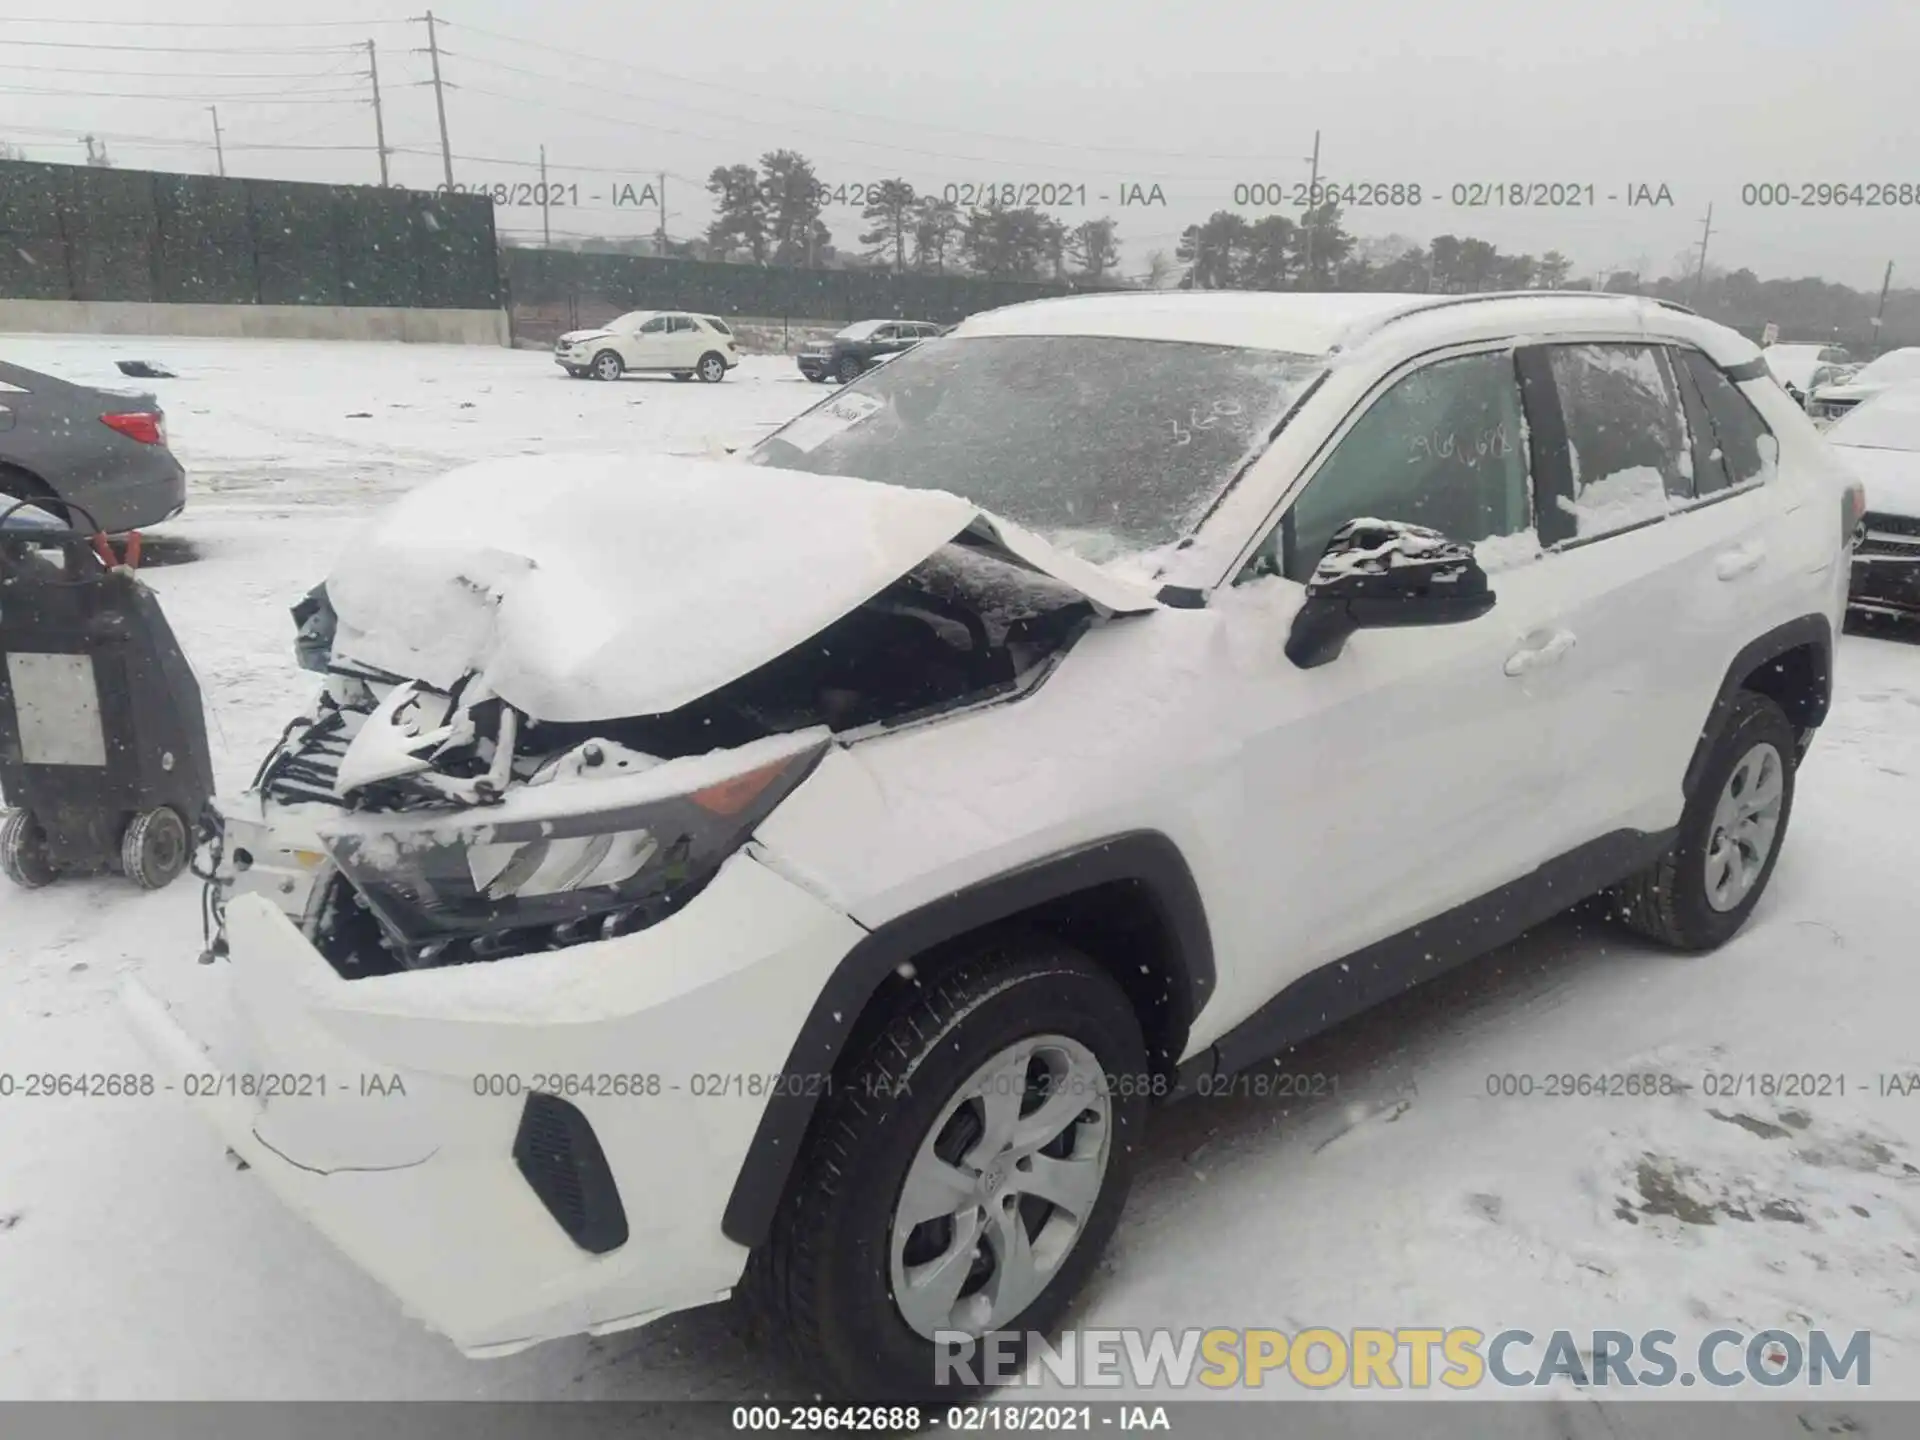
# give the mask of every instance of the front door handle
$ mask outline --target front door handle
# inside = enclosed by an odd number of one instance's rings
[[[1759,542],[1752,542],[1721,553],[1716,560],[1716,576],[1722,581],[1731,581],[1753,571],[1763,563],[1766,557],[1766,546]]]
[[[1556,663],[1575,646],[1576,638],[1573,633],[1565,630],[1555,630],[1536,637],[1531,637],[1505,661],[1504,673],[1512,678]]]

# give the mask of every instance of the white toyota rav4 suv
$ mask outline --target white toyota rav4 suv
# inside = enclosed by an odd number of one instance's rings
[[[1598,892],[1639,932],[1686,951],[1726,941],[1760,899],[1786,833],[1797,768],[1825,712],[1862,496],[1746,340],[1681,308],[1624,296],[1215,295],[1070,297],[987,312],[877,369],[730,461],[625,456],[487,461],[404,497],[296,612],[325,687],[242,795],[221,803],[211,967],[185,972],[229,1001],[126,991],[136,1025],[251,1171],[427,1322],[475,1356],[633,1326],[743,1290],[825,1390],[857,1398],[931,1396],[940,1338],[1047,1329],[1088,1276],[1117,1223],[1151,1104],[1213,1084]]]

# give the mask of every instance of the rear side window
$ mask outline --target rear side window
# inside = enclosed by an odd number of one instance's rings
[[[1665,516],[1673,500],[1693,498],[1693,460],[1679,390],[1662,347],[1626,344],[1546,346],[1566,429],[1572,482],[1572,495],[1554,497],[1559,513],[1551,524],[1543,524],[1543,540],[1597,537]]]
[[[1695,350],[1675,352],[1689,390],[1698,496],[1763,479],[1766,467],[1764,453],[1772,434],[1757,410],[1709,357]]]
[[[669,329],[674,332],[697,332],[699,328],[698,324],[690,317],[684,316],[676,316],[671,319]]]

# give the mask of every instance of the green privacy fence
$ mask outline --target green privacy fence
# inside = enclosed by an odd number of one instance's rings
[[[503,303],[491,201],[481,196],[432,194],[399,189],[227,178],[0,160],[0,298],[145,302],[499,309]]]
[[[523,316],[556,315],[563,322],[596,323],[624,310],[647,308],[680,309],[731,316],[846,323],[858,319],[900,317],[950,324],[984,309],[1074,292],[1072,283],[1050,284],[939,274],[788,268],[679,259],[510,247],[504,250],[504,266],[518,330]]]

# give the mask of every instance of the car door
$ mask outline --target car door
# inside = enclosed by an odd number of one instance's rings
[[[668,368],[671,359],[670,348],[671,343],[670,326],[673,317],[665,314],[648,317],[622,344],[623,359],[628,368],[638,370],[655,370]]]
[[[675,315],[670,318],[668,341],[668,368],[676,370],[693,370],[703,354],[711,347],[708,337],[694,318],[688,315]]]
[[[1527,432],[1511,350],[1506,346],[1473,348],[1421,360],[1385,380],[1349,419],[1231,587],[1216,595],[1228,677],[1218,702],[1237,753],[1217,793],[1200,802],[1230,820],[1218,827],[1228,852],[1214,861],[1238,880],[1223,887],[1221,944],[1230,952],[1217,1002],[1222,1025],[1231,1024],[1307,972],[1421,925],[1525,875],[1542,859],[1534,816],[1550,798],[1551,776],[1531,685],[1508,662],[1544,618],[1545,588],[1532,579]],[[1302,671],[1282,650],[1314,564],[1337,527],[1360,516],[1423,524],[1486,549],[1496,598],[1492,611],[1467,623],[1359,631],[1334,661]],[[1369,1000],[1398,987],[1403,978],[1381,971],[1352,979]],[[1416,946],[1415,964],[1444,964],[1447,945]]]
[[[1747,612],[1776,575],[1781,556],[1769,550],[1766,532],[1773,506],[1761,457],[1764,423],[1706,356],[1697,357],[1752,420],[1739,432],[1729,410],[1725,435],[1715,434],[1687,356],[1659,342],[1568,342],[1524,347],[1518,361],[1537,394],[1529,410],[1545,459],[1536,471],[1544,558],[1539,566],[1553,610],[1541,631],[1561,647],[1554,664],[1538,666],[1534,687],[1549,713],[1558,797],[1543,819],[1548,845],[1561,852],[1608,837],[1659,833],[1679,819],[1682,778],[1721,681],[1741,644],[1763,628]]]

